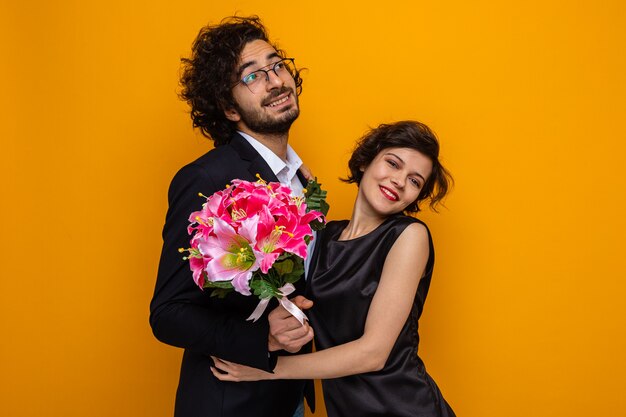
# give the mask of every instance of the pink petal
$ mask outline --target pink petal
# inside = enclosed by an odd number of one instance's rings
[[[205,272],[207,273],[207,277],[209,281],[230,281],[241,272],[237,269],[225,267],[223,263],[223,258],[216,258],[210,260],[207,264],[205,268]]]
[[[276,260],[282,251],[278,252],[274,252],[261,255],[262,257],[261,263],[260,266],[261,271],[265,274],[267,274],[269,270],[273,265]]]
[[[219,242],[219,246],[225,249],[232,245],[232,241],[236,241],[237,234],[234,228],[222,219],[216,218],[214,222],[214,226],[213,231],[215,235]]]
[[[243,271],[235,275],[232,281],[233,288],[238,292],[243,295],[247,296],[251,295],[249,284],[249,280],[251,279],[252,275],[252,271],[248,270],[249,271]]]
[[[190,264],[190,268],[192,271],[194,281],[202,290],[205,282],[202,272],[203,274],[205,264],[205,260],[203,258],[189,257]]]
[[[241,222],[239,230],[239,235],[244,238],[249,242],[250,246],[255,246],[257,239],[257,230],[259,222],[259,215],[254,215],[256,216],[246,218]]]
[[[197,246],[200,252],[205,256],[212,258],[220,258],[230,253],[227,249],[229,247],[223,247],[221,241],[215,237],[212,236],[207,239],[199,242]]]

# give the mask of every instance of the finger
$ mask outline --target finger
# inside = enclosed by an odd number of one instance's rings
[[[296,305],[296,306],[302,310],[309,309],[313,306],[313,301],[310,300],[301,295],[297,296],[290,300]]]
[[[227,373],[223,373],[219,371],[214,367],[210,367],[210,369],[214,376],[221,381],[230,381],[237,382],[236,379],[229,374]]]
[[[230,365],[231,365],[234,363],[214,356],[210,356],[213,360],[214,362],[218,361],[225,364]]]
[[[278,338],[279,342],[283,343],[284,344],[289,344],[294,342],[306,336],[307,332],[302,330],[302,326],[301,328],[288,332],[281,334]]]
[[[273,309],[269,314],[269,318],[276,318],[280,319],[289,317],[291,314],[281,305],[279,305]]]
[[[308,180],[313,180],[314,178],[314,177],[311,170],[306,165],[302,164],[299,168],[304,177]]]
[[[303,345],[311,341],[314,337],[314,330],[310,327],[308,327],[306,333],[304,334],[300,337],[296,339],[294,339],[294,342],[299,343]]]
[[[311,330],[311,326],[310,326],[308,321],[305,320],[301,325],[298,321],[298,327],[294,329],[289,332],[293,338],[298,338],[302,337],[306,334]]]
[[[271,334],[277,337],[284,333],[295,330],[300,329],[303,325],[295,317],[291,316],[284,318],[280,319],[276,319],[272,318],[270,322],[270,330]],[[308,322],[306,321],[303,323],[308,327]]]
[[[213,359],[214,365],[216,368],[227,373],[229,372],[231,365],[230,363],[219,358],[212,356],[210,357]]]
[[[312,328],[305,322],[305,326],[299,326],[298,328],[284,333],[278,337],[278,340],[284,344],[295,345],[299,344],[302,345],[306,343],[311,340],[314,334]]]
[[[280,341],[284,343],[294,340],[298,339],[306,335],[311,328],[308,322],[306,320],[303,325],[295,319],[293,321],[289,320],[289,326],[284,326],[280,332],[276,332],[273,336]]]
[[[222,374],[227,374],[228,372],[226,368],[225,370],[224,364],[223,364],[219,362],[217,360],[213,366],[213,368],[217,369],[217,370],[221,371]]]
[[[312,340],[314,336],[312,329],[311,331],[301,338],[294,340],[291,341],[285,345],[285,350],[292,353],[297,353],[301,348]]]

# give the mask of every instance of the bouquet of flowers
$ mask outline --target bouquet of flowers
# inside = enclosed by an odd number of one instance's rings
[[[206,201],[200,210],[190,214],[188,232],[192,236],[189,249],[179,249],[189,254],[183,259],[188,259],[195,283],[202,289],[213,288],[212,296],[223,297],[232,290],[247,296],[253,293],[262,300],[248,320],[257,320],[263,313],[271,298],[276,297],[283,306],[302,322],[306,316],[286,297],[296,289],[292,284],[300,278],[305,270],[303,261],[307,256],[307,245],[313,238],[312,230],[319,230],[324,227],[328,206],[324,199],[326,194],[315,180],[311,180],[305,190],[305,197],[293,197],[290,189],[276,182],[267,183],[258,176],[258,181],[252,182],[235,179],[226,188],[208,197],[200,194]]]

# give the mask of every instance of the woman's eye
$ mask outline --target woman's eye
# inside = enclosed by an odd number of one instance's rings
[[[415,187],[420,188],[421,188],[421,185],[419,181],[415,179],[410,179],[411,182]]]
[[[395,168],[396,167],[398,166],[396,162],[392,160],[389,160],[387,161],[390,166]]]

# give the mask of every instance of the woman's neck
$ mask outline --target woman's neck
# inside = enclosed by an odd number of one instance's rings
[[[351,240],[366,235],[378,227],[385,221],[387,217],[378,215],[368,210],[364,210],[359,203],[359,199],[358,196],[353,209],[352,215],[347,226],[342,232],[339,238],[341,240]]]

